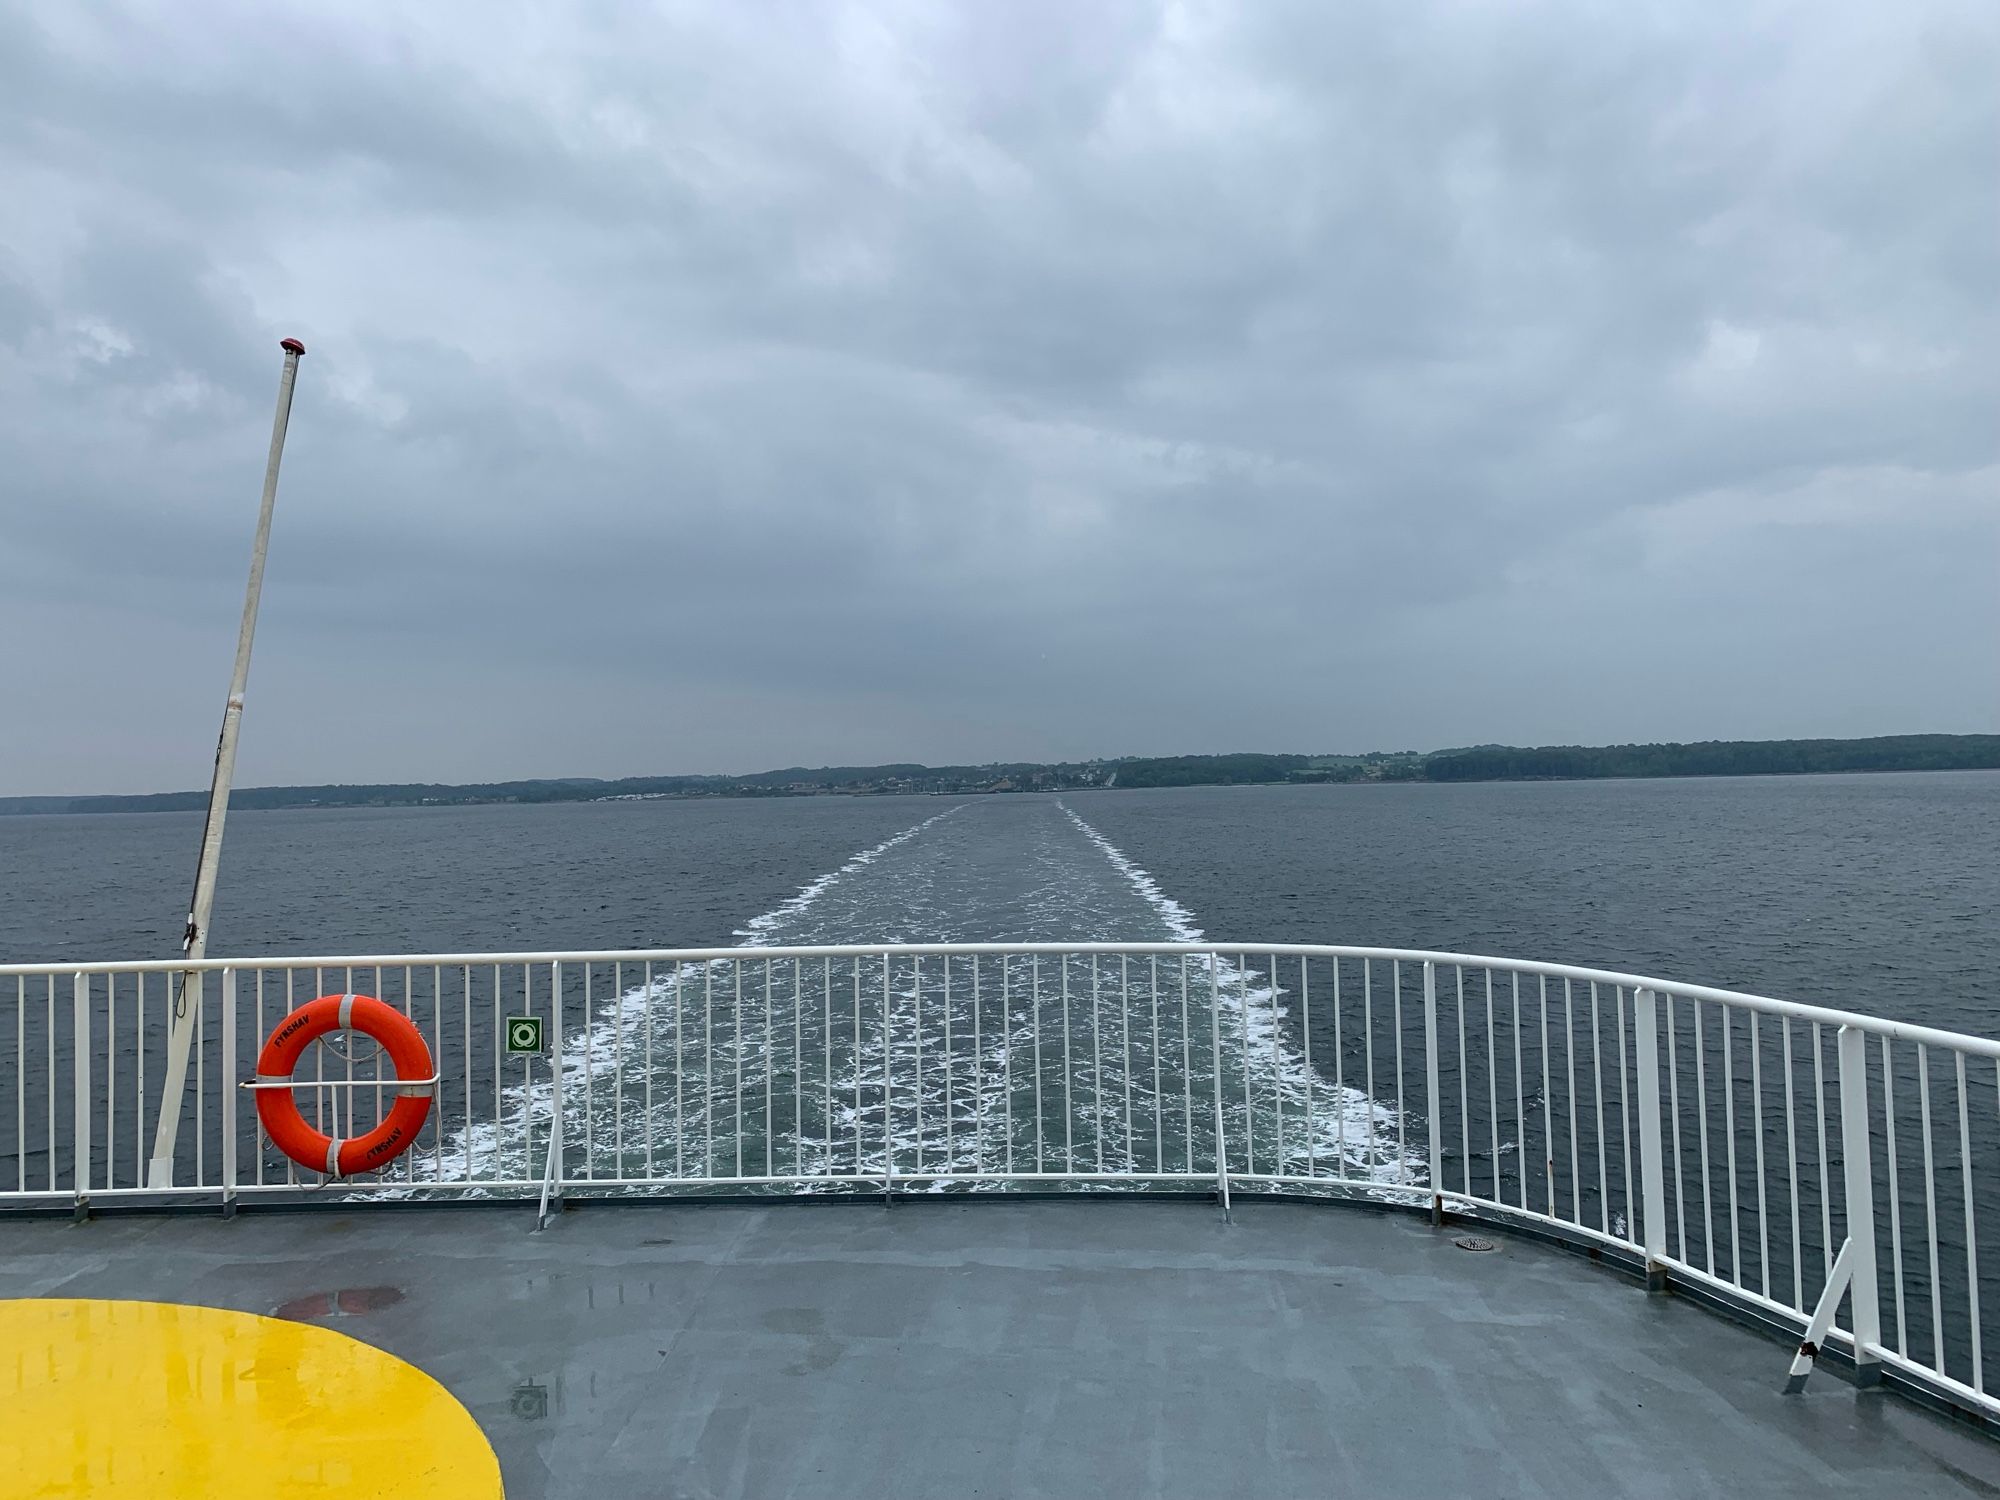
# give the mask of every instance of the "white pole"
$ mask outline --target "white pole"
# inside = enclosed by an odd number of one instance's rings
[[[297,368],[305,347],[297,339],[281,340],[284,361],[232,677],[215,758],[211,791],[190,911],[183,939],[184,957],[194,961],[204,957],[265,566],[270,529]],[[201,984],[199,970],[183,973],[171,1015],[168,1062],[148,1175],[148,1187],[163,1189],[172,1186],[174,1151],[197,1008],[187,1003],[191,985],[198,998]]]

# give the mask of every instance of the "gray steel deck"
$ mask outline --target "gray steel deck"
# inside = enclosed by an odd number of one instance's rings
[[[1780,1396],[1788,1350],[1708,1312],[1549,1248],[1502,1236],[1497,1253],[1467,1253],[1417,1219],[1348,1210],[1240,1201],[1233,1225],[1198,1203],[1129,1201],[577,1207],[540,1235],[523,1206],[97,1220],[89,1223],[0,1221],[0,1294],[157,1298],[267,1313],[341,1288],[395,1287],[403,1298],[349,1298],[360,1312],[316,1318],[413,1361],[453,1389],[493,1439],[511,1497],[884,1497],[1367,1496],[1990,1496],[2000,1491],[2000,1445],[1884,1392],[1859,1393],[1825,1370],[1802,1398]]]

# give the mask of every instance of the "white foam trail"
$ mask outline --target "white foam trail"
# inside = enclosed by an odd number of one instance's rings
[[[608,999],[603,1012],[593,1018],[582,1032],[565,1038],[557,1063],[571,1092],[579,1092],[595,1072],[611,1076],[625,1050],[633,1048],[656,1000],[670,996],[678,1007],[683,986],[699,979],[712,963],[664,965],[651,981]],[[539,1172],[527,1148],[533,1089],[523,1082],[502,1088],[502,1120],[473,1122],[459,1128],[441,1152],[435,1166],[436,1180],[445,1180],[445,1168],[464,1160],[469,1176],[492,1170],[507,1147],[508,1124],[520,1131],[523,1177]],[[780,905],[753,918],[734,932],[744,950],[776,946],[770,934],[784,921],[806,910],[837,882],[860,871],[940,821],[964,810],[960,803],[899,832],[814,879]],[[565,1110],[566,1123],[582,1123],[574,1099]],[[658,1066],[648,1047],[643,1067]]]
[[[798,893],[774,909],[751,919],[732,934],[743,940],[739,946],[751,948],[774,946],[769,935],[778,925],[808,908],[842,878],[859,872],[894,848],[915,838],[934,824],[962,810],[966,804],[959,804],[903,830],[869,849],[859,852],[838,868],[818,877],[801,888]]]
[[[1097,847],[1149,905],[1161,916],[1174,940],[1186,942],[1201,942],[1205,936],[1188,909],[1164,894],[1154,877],[1134,862],[1073,810],[1059,800],[1057,805],[1077,828]]]
[[[720,959],[649,969],[649,982],[604,997],[589,1025],[565,1038],[556,1061],[563,1078],[565,1136],[617,1162],[629,1155],[624,1145],[650,1136],[678,1177],[687,1166],[696,1178],[730,1173],[729,1147],[748,1148],[751,1167],[774,1143],[767,1133],[743,1140],[741,1108],[783,1075],[780,1054],[747,1060],[736,1052],[734,1020],[713,1035],[707,986],[725,974],[724,1017],[734,1017],[747,967],[740,960]],[[814,1016],[802,1038],[820,1036],[822,1078],[794,1075],[794,1100],[801,1081],[819,1119],[785,1128],[779,1110],[778,1157],[830,1171],[852,1135],[858,1171],[877,1160],[885,1132],[892,1150],[938,1161],[940,1119],[956,1120],[958,1145],[945,1152],[954,1168],[984,1170],[1013,1151],[1010,1091],[1017,1087],[1015,1054],[1035,1045],[1039,992],[1031,992],[1028,1011],[1000,1015],[984,1046],[942,1048],[954,1013],[949,968],[931,971],[928,1015],[918,1005],[916,970],[894,976],[888,1034],[846,1043],[846,1000],[840,1002],[840,1032],[825,1030],[834,1012]],[[1223,1022],[1226,1073],[1235,1079],[1254,1073],[1259,1103],[1253,1120],[1249,1100],[1223,1100],[1231,1140],[1258,1137],[1260,1160],[1275,1146],[1280,1171],[1313,1173],[1334,1162],[1346,1177],[1406,1186],[1422,1180],[1422,1160],[1399,1151],[1399,1117],[1392,1107],[1315,1074],[1283,1028],[1286,989],[1245,962],[1214,956],[1206,968]],[[1160,1077],[1157,1090],[1142,1077],[1148,1046],[1172,1054],[1155,1014],[1151,1040],[1134,1036],[1126,990],[1108,1013],[1115,1035],[1109,1073],[1096,1055],[1097,1012],[1093,990],[1090,1069],[1057,1081],[1067,1102],[1088,1078],[1088,1103],[1075,1103],[1076,1123],[1090,1125],[1099,1166],[1142,1173],[1145,1162],[1131,1154],[1132,1104],[1151,1110],[1156,1125],[1176,1112],[1172,1077]],[[501,1118],[462,1128],[445,1148],[442,1170],[462,1159],[470,1175],[539,1177],[542,1155],[530,1149],[530,1135],[547,1140],[533,1090],[515,1083],[504,1090]],[[802,886],[795,895],[736,931],[745,954],[780,944],[783,928],[837,885],[970,804],[959,804],[903,830]],[[1206,940],[1191,911],[1165,893],[1153,877],[1065,804],[1056,805],[1157,915],[1171,940],[1194,944]],[[893,1110],[876,1098],[862,1116],[859,1089],[873,1089],[884,1068],[885,1045],[920,1062],[914,1095],[898,1095]],[[777,976],[749,970],[748,1005],[791,1014],[781,961]],[[1184,1119],[1181,1128],[1190,1155],[1206,1121]],[[1124,1095],[1126,1146],[1117,1144],[1117,1092]],[[618,1121],[620,1108],[636,1115],[634,1136]],[[1055,977],[1067,972],[1065,960],[1053,960]],[[644,1172],[655,1171],[649,1149]]]
[[[1268,983],[1241,963],[1217,956],[1214,960],[1219,1001],[1226,1006],[1234,991],[1238,1040],[1247,1067],[1250,1059],[1267,1060],[1287,1100],[1316,1122],[1317,1145],[1336,1159],[1354,1163],[1356,1146],[1366,1140],[1368,1163],[1357,1174],[1385,1182],[1407,1183],[1425,1166],[1414,1153],[1406,1156],[1392,1148],[1400,1125],[1395,1111],[1356,1088],[1335,1086],[1308,1068],[1304,1055],[1284,1033],[1280,1024],[1287,1011],[1280,1001],[1286,991],[1278,985],[1275,962]],[[1153,877],[1060,799],[1056,805],[1160,916],[1175,941],[1197,943],[1206,940],[1190,909],[1165,894]]]

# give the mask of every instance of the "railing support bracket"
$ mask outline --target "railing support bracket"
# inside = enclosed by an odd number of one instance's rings
[[[1835,1258],[1820,1298],[1811,1317],[1805,1336],[1791,1364],[1784,1393],[1791,1396],[1802,1393],[1831,1328],[1836,1309],[1852,1278],[1855,1240],[1850,1238],[1844,1242]]]

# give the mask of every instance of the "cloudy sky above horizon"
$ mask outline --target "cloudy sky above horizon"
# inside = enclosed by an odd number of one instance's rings
[[[239,766],[243,784],[744,770],[791,764],[2000,730],[2000,12],[1990,4],[825,4],[658,5],[0,4],[0,794],[159,790],[204,785],[232,649],[284,335],[305,340]]]

